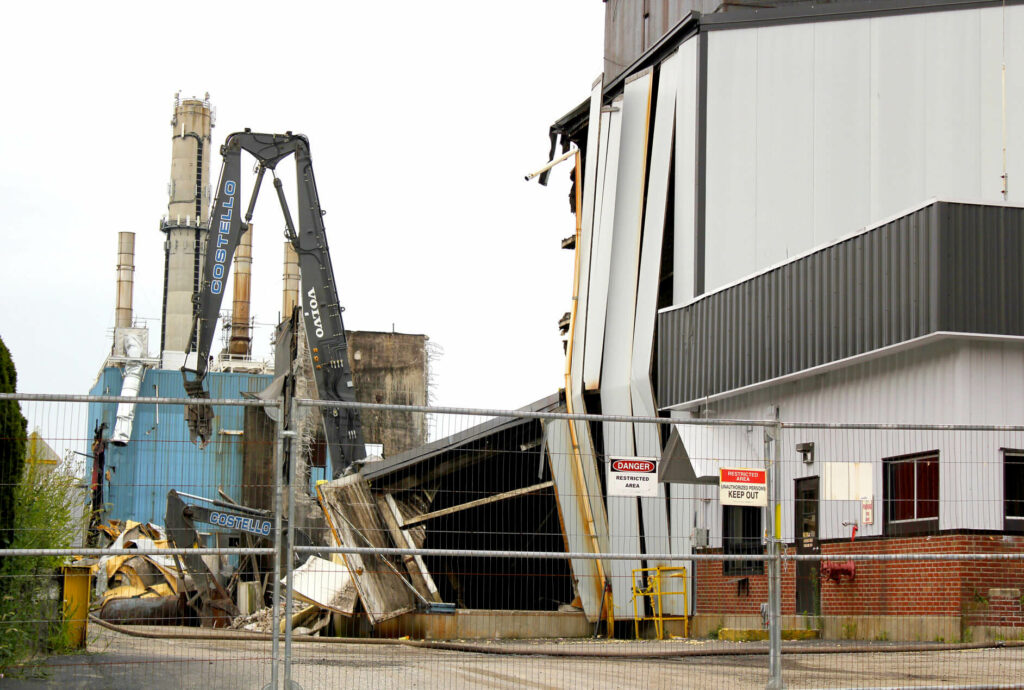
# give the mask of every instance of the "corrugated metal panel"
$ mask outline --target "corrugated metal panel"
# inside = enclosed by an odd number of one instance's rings
[[[662,408],[698,400],[914,339],[938,331],[1024,336],[1024,279],[1019,268],[1024,261],[1024,208],[937,202],[871,230],[822,249],[707,296],[683,308],[659,313],[658,400]]]
[[[630,375],[637,297],[637,290],[649,130],[649,121],[653,74],[647,71],[627,83],[622,108],[620,147],[616,180],[614,216],[610,238],[610,264],[600,389],[601,411],[607,414],[631,415]],[[641,547],[637,503],[632,497],[609,496],[606,501],[609,526],[609,543],[613,552],[639,553]],[[640,566],[638,561],[612,561],[610,565],[616,617],[629,615],[634,611],[630,600],[630,571]],[[608,456],[634,456],[635,446],[631,425],[604,422],[603,427],[604,452]],[[588,348],[585,359],[592,354]],[[610,193],[606,182],[605,194]]]
[[[243,436],[236,433],[244,430],[244,407],[216,407],[211,444],[202,450],[190,443],[182,407],[178,405],[137,405],[131,441],[123,448],[111,446],[107,448],[106,465],[111,477],[105,500],[112,506],[106,519],[126,519],[163,524],[168,489],[173,489],[215,498],[218,486],[239,501],[242,495]],[[206,377],[212,398],[238,399],[243,391],[256,393],[270,383],[271,376],[215,372]],[[141,396],[186,397],[180,372],[169,370],[147,370],[140,391]],[[106,368],[90,393],[119,395],[123,374],[119,368]],[[91,403],[89,407],[89,433],[96,422],[106,422],[111,429],[116,413],[116,404]]]

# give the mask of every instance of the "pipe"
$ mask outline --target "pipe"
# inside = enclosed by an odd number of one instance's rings
[[[425,640],[406,640],[390,638],[315,637],[296,636],[295,642],[326,644],[355,644],[404,646],[420,648],[515,656],[527,655],[532,656],[600,658],[667,658],[729,656],[765,656],[769,651],[766,646],[753,647],[746,643],[739,647],[719,647],[660,650],[656,649],[622,650],[608,650],[605,643],[600,644],[606,649],[592,650],[569,647],[544,647],[538,645],[496,645],[489,641],[484,644],[459,643]],[[819,645],[783,646],[782,654],[904,653],[1012,648],[1024,648],[1024,641],[1008,641],[972,643],[934,643],[855,645]],[[189,632],[163,632],[134,630],[102,620],[90,614],[90,621],[118,633],[138,638],[226,641],[271,641],[271,634],[250,632],[221,632],[210,629],[188,628]]]
[[[250,309],[252,247],[252,228],[250,223],[249,229],[241,234],[234,256],[233,307],[231,321],[231,334],[228,349],[229,354],[247,357],[251,354]]]
[[[118,232],[118,252],[115,318],[115,328],[130,328],[132,323],[133,299],[134,248],[135,240],[135,232]]]
[[[128,332],[124,335],[125,354],[128,359],[124,368],[124,376],[121,393],[122,397],[136,398],[142,381],[145,366],[140,360],[147,355],[143,350],[142,341],[136,334]],[[120,402],[117,411],[117,419],[110,442],[117,446],[123,447],[129,442],[131,435],[136,402]]]
[[[290,241],[284,241],[284,264],[282,310],[282,319],[289,318],[298,303],[300,277],[298,255]]]

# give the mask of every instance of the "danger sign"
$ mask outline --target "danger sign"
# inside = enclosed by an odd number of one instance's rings
[[[608,479],[608,496],[641,496],[650,497],[657,496],[657,458],[639,457],[612,457],[609,464]]]
[[[761,506],[767,506],[767,474],[766,470],[743,468],[720,468],[720,501],[722,505]]]

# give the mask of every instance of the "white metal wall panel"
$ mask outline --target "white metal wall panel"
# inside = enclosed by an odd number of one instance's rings
[[[924,104],[926,155],[925,184],[928,195],[947,198],[978,199],[982,197],[980,96],[981,58],[979,43],[980,14],[976,13],[940,13],[928,14],[924,19],[927,41],[925,57]],[[992,123],[997,130],[1001,129],[997,121]],[[949,88],[951,82],[959,85],[954,89]],[[997,174],[991,181],[997,183]]]
[[[673,54],[660,64],[658,75],[658,97],[656,102],[641,249],[630,370],[630,395],[633,415],[657,416],[651,372],[657,311],[657,303],[672,154],[679,58],[678,54]],[[669,553],[670,545],[665,493],[665,486],[660,484],[657,498],[641,498],[640,502],[646,553]],[[661,452],[660,426],[652,424],[635,424],[633,428],[637,455],[659,457]],[[686,601],[680,595],[665,597],[665,612],[685,613]],[[671,565],[671,561],[648,561],[647,566]]]
[[[906,15],[889,18],[885,21],[872,20],[870,45],[871,65],[871,218],[878,219],[897,213],[909,206],[927,198],[926,178],[927,156],[926,121],[925,117],[927,22],[922,15]]]
[[[694,259],[696,192],[697,121],[698,99],[698,56],[699,40],[692,39],[681,45],[675,57],[678,61],[676,97],[676,126],[674,172],[674,212],[673,225],[674,231],[673,254],[673,304],[685,304],[693,297],[694,279],[693,271]]]
[[[569,428],[570,422],[565,420],[552,420],[545,423],[545,440],[560,513],[568,550],[574,552],[593,552],[591,540],[587,535],[586,521],[581,502],[580,492],[573,466],[575,461]],[[595,621],[599,618],[603,585],[598,574],[597,561],[582,559],[571,559],[572,574],[576,582],[576,591],[579,596],[588,621]]]
[[[621,135],[615,196],[614,222],[610,239],[611,258],[600,392],[603,413],[615,415],[631,415],[630,372],[636,307],[650,106],[653,76],[649,71],[627,82],[622,103]],[[607,497],[610,543],[612,551],[640,553],[638,504],[633,497]],[[612,561],[615,616],[632,615],[630,582],[632,569],[639,567],[639,561]],[[635,448],[632,425],[621,423],[603,423],[605,456],[634,456]]]
[[[916,206],[930,198],[1001,200],[1003,98],[1000,79],[1005,30],[1009,202],[1024,202],[1024,96],[1024,41],[1015,40],[1024,30],[1024,5],[1011,5],[1004,8],[970,9],[710,32],[708,58],[705,289],[709,291],[784,259]]]
[[[610,268],[612,253],[612,233],[615,213],[622,110],[620,97],[602,116],[602,144],[598,162],[598,177],[600,186],[596,189],[594,231],[591,256],[584,351],[583,378],[585,390],[597,390],[600,384]]]
[[[1020,38],[1024,33],[1024,7],[1016,6],[978,10],[980,43],[980,69],[976,77],[980,83],[979,99],[982,104],[980,145],[981,186],[983,199],[1000,199],[1002,165],[1001,142],[1002,96],[1000,69],[1004,44],[1006,59],[1006,106],[1008,146],[1009,201],[1024,202],[1024,42]]]
[[[761,32],[757,41],[756,90],[757,107],[756,130],[756,205],[755,264],[759,267],[777,263],[815,244],[813,234],[813,138],[809,135],[813,130],[814,107],[813,88],[814,25],[796,25],[786,32]]]
[[[868,225],[870,220],[870,147],[871,139],[870,116],[870,19],[837,22],[824,22],[814,26],[813,91],[813,171],[812,180],[814,215],[814,246]]]
[[[716,415],[722,418],[763,418],[768,405],[778,405],[783,421],[868,423],[891,422],[930,424],[1020,424],[1020,412],[1024,407],[1024,343],[950,338],[832,372],[716,402]],[[784,539],[793,540],[793,479],[805,476],[821,476],[821,462],[874,462],[875,524],[859,526],[859,537],[883,535],[882,458],[939,449],[940,455],[940,529],[1002,530],[1003,479],[1001,447],[1022,447],[1024,433],[903,431],[899,432],[804,430],[785,430],[781,452],[786,473],[782,485]],[[820,539],[849,538],[850,529],[841,522],[860,522],[860,501],[821,501]],[[815,442],[815,464],[800,463],[795,443]]]
[[[711,32],[708,39],[706,158],[705,287],[707,291],[756,271],[756,224],[757,122],[755,97],[757,92],[757,30]]]
[[[588,151],[585,164],[581,236],[579,249],[579,267],[572,355],[570,370],[570,389],[567,394],[573,413],[586,413],[583,397],[583,374],[589,298],[590,269],[598,218],[598,209],[603,200],[601,190],[604,174],[603,162],[606,157],[610,114],[601,112],[602,79],[597,79],[591,94],[590,125],[588,132]],[[586,527],[586,510],[590,513],[599,550],[608,551],[608,526],[596,456],[588,422],[572,421],[578,455],[572,458],[571,475],[576,483],[573,493],[587,536],[591,529]],[[587,537],[584,550],[594,552],[593,540]],[[600,591],[598,598],[603,592],[603,583],[595,579],[592,583]],[[591,566],[596,576],[598,567],[591,561]],[[592,612],[584,606],[589,618]]]
[[[598,185],[599,160],[602,152],[601,127],[602,123],[601,102],[603,79],[599,78],[595,83],[591,95],[586,158],[584,168],[580,238],[577,250],[579,261],[577,276],[577,300],[574,310],[573,342],[570,369],[571,401],[575,412],[583,412],[581,396],[583,381],[583,368],[592,247],[594,234],[596,189]],[[576,428],[587,427],[587,423],[580,423]],[[577,408],[577,396],[581,400]]]

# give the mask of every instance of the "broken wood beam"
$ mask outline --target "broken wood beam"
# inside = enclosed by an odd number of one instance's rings
[[[530,494],[535,493],[554,486],[553,480],[541,483],[475,500],[417,516],[404,522],[401,526],[403,530],[420,523],[434,518],[491,503]]]

